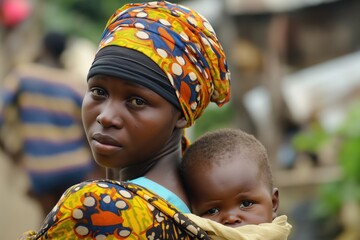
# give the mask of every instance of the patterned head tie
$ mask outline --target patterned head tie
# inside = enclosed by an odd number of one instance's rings
[[[126,51],[125,56],[111,56],[113,64],[118,63],[115,71],[135,63],[144,70],[141,76],[132,77],[135,79],[144,78],[139,83],[147,87],[155,85],[146,82],[157,81],[162,87],[149,87],[182,110],[187,123],[187,127],[191,126],[202,113],[210,101],[220,106],[229,101],[230,95],[230,74],[223,49],[219,42],[211,25],[205,18],[187,7],[163,1],[158,2],[134,3],[125,5],[117,10],[109,19],[104,30],[97,55],[89,72],[88,78],[98,73],[95,69],[107,65],[98,60],[107,56],[103,55],[114,55],[114,51],[109,51],[109,46],[115,46],[131,50],[135,52],[140,52],[155,63],[156,67],[150,67],[149,63]],[[129,75],[136,75],[133,70],[138,68],[134,66],[126,71]],[[175,98],[175,102],[168,96],[170,91]],[[162,81],[162,77],[166,79],[166,84]],[[151,74],[144,76],[144,71]],[[169,86],[171,90],[163,91]],[[127,64],[121,64],[125,59]],[[155,68],[160,68],[160,73]],[[104,52],[107,47],[108,53]]]

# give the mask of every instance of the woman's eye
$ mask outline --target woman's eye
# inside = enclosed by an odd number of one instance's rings
[[[106,91],[100,88],[94,88],[90,89],[91,93],[95,96],[102,96],[106,95]]]
[[[136,97],[131,99],[129,100],[131,101],[129,101],[132,106],[140,107],[145,105],[146,104],[145,100],[144,100],[140,98]]]
[[[241,201],[240,208],[247,208],[253,205],[253,202],[249,201],[243,201],[242,203]]]
[[[220,210],[217,208],[211,208],[213,209],[209,209],[207,212],[207,214],[213,215],[218,213]]]

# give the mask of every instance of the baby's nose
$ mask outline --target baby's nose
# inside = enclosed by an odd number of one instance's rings
[[[239,213],[236,212],[238,211],[231,211],[233,212],[228,212],[224,218],[222,224],[225,225],[241,225],[243,221]]]

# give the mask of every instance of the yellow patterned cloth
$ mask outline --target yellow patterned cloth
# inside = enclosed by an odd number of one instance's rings
[[[224,51],[210,23],[203,17],[196,12],[184,6],[163,1],[158,2],[134,3],[125,5],[113,14],[108,21],[99,46],[99,50],[105,47],[113,45],[135,50],[141,52],[151,59],[164,71],[177,94],[184,116],[187,121],[187,126],[191,126],[211,101],[220,106],[229,101],[230,95],[230,75]]]
[[[75,185],[67,190],[62,197],[59,202],[48,216],[39,232],[27,232],[20,239],[34,240],[35,239],[87,239],[96,240],[125,239],[129,240],[138,239],[185,239],[209,239],[204,231],[202,230],[177,209],[163,199],[149,191],[135,184],[124,182],[105,180],[92,180]]]
[[[280,240],[287,240],[290,234],[292,227],[287,221],[287,216],[282,215],[276,218],[270,223],[264,223],[256,225],[247,225],[234,228],[229,227],[216,222],[209,219],[202,218],[193,214],[187,214],[188,217],[198,225],[201,229],[206,231],[211,240],[217,240]]]

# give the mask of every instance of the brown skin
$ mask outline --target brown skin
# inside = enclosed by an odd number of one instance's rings
[[[99,75],[88,80],[88,90],[83,101],[83,109],[82,113],[84,128],[96,162],[101,166],[117,170],[120,174],[120,180],[128,180],[144,176],[160,184],[176,194],[186,203],[188,203],[178,171],[178,165],[181,159],[181,129],[187,124],[181,113],[173,105],[154,92],[144,87],[115,77]]]
[[[214,164],[210,166],[200,167],[195,167],[189,170],[187,174],[187,181],[189,184],[189,196],[193,213],[202,217],[208,218],[225,225],[232,227],[236,227],[251,224],[257,224],[270,222],[275,218],[279,203],[279,194],[276,188],[270,189],[259,171],[257,163],[244,155],[236,154],[232,154],[231,159],[223,160],[220,165]]]

